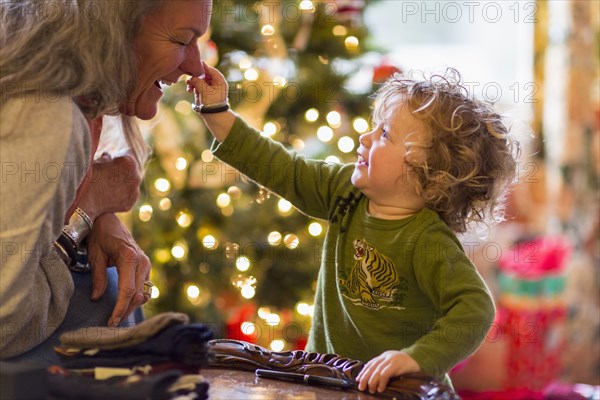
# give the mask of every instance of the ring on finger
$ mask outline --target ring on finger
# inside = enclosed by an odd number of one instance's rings
[[[152,289],[154,286],[154,284],[150,281],[148,280],[144,282],[144,294],[148,295],[150,298],[152,294]]]

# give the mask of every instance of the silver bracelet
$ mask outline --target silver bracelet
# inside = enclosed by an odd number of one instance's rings
[[[80,245],[83,240],[91,231],[93,227],[93,224],[89,216],[83,211],[78,206],[69,219],[69,223],[63,227],[63,231],[66,236],[72,241],[75,248]]]
[[[89,216],[80,208],[78,207],[76,207],[75,212],[81,216],[87,224],[89,226],[90,232],[93,228],[93,223]]]

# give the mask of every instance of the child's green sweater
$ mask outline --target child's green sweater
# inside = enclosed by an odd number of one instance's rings
[[[434,211],[425,209],[410,217],[398,220],[384,220],[370,216],[367,211],[368,199],[352,185],[350,179],[354,166],[305,159],[276,142],[265,138],[238,118],[224,143],[214,143],[212,149],[216,156],[257,182],[288,200],[307,215],[329,221],[329,226],[326,234],[316,292],[313,322],[306,350],[340,355],[365,362],[387,350],[403,350],[417,361],[424,373],[441,378],[456,364],[474,352],[484,339],[494,317],[494,305],[488,289],[474,266],[465,254],[456,236]]]

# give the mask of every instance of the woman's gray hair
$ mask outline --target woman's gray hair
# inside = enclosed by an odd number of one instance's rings
[[[0,94],[2,103],[14,96],[21,96],[27,93],[35,93],[50,99],[60,95],[67,95],[77,103],[86,117],[94,118],[102,114],[118,114],[120,106],[124,105],[135,86],[137,79],[137,68],[133,42],[139,31],[144,16],[162,4],[163,0],[0,0]],[[132,117],[121,115],[122,123],[126,138],[141,166],[145,162],[148,150]]]

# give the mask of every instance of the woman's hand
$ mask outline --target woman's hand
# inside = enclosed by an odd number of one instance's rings
[[[88,169],[84,182],[80,186],[79,201],[78,205],[93,221],[102,214],[128,211],[133,207],[139,196],[142,177],[139,171],[137,163],[130,152],[122,156],[113,158],[106,153],[92,163]]]
[[[105,293],[107,282],[106,269],[114,265],[118,272],[118,297],[114,310],[108,322],[108,326],[115,326],[137,308],[149,300],[148,295],[144,293],[144,283],[149,277],[151,265],[149,259],[138,246],[125,226],[115,214],[107,213],[97,218],[93,229],[89,235],[87,247],[92,277],[92,300],[97,300]]]
[[[378,392],[383,392],[387,386],[390,378],[408,373],[419,372],[420,368],[414,359],[407,354],[401,351],[390,350],[383,353],[379,356],[372,359],[367,363],[358,375],[356,379],[359,384],[358,390],[364,391],[368,385],[369,392],[373,393]]]

